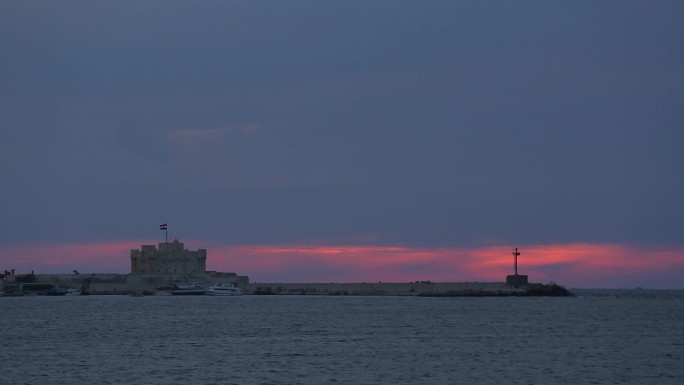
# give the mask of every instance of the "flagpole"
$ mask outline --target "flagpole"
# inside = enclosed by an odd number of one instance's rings
[[[164,223],[160,225],[160,229],[165,231],[165,244],[168,244],[168,226],[166,221],[165,223]]]

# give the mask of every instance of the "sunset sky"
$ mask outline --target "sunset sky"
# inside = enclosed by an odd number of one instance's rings
[[[129,250],[165,241],[160,223],[168,223],[170,239],[178,238],[190,249],[207,248],[209,270],[233,271],[261,282],[500,281],[513,271],[513,248],[521,248],[520,271],[535,282],[557,282],[569,287],[684,288],[684,3],[680,1],[406,1],[400,0],[356,1],[66,1],[0,1],[0,270],[14,269],[18,272],[130,272]]]

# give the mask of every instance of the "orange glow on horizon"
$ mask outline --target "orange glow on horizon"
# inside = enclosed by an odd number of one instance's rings
[[[211,245],[202,241],[184,241],[187,249],[208,248],[208,270],[229,271],[249,276],[251,281],[272,282],[403,282],[425,280],[438,281],[503,281],[506,275],[513,273],[513,246],[459,247],[426,248],[397,246],[331,245]],[[682,286],[679,279],[684,272],[684,248],[653,248],[614,244],[575,243],[548,245],[520,245],[519,274],[528,274],[532,282],[556,282],[572,287],[591,287]],[[23,272],[66,273],[76,270],[83,272],[107,272],[126,273],[130,271],[129,252],[143,244],[156,244],[143,240],[133,240],[61,245],[45,245],[0,249],[1,269],[16,269]]]
[[[212,258],[208,263],[211,268],[249,273],[252,279],[275,282],[349,281],[354,282],[395,281],[400,282],[420,280],[443,281],[502,281],[506,275],[513,273],[513,246],[497,246],[466,248],[428,248],[365,246],[225,246],[212,249]],[[554,281],[562,284],[586,287],[646,286],[659,284],[659,280],[653,278],[660,274],[684,271],[684,249],[655,249],[628,245],[576,243],[578,244],[530,245],[520,247],[519,273],[529,275],[532,282],[547,282]],[[640,284],[640,276],[646,277],[650,280]],[[635,281],[634,286],[623,282]]]

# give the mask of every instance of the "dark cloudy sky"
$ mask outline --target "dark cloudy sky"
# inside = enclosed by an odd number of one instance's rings
[[[0,217],[0,249],[9,250],[20,245],[106,242],[139,239],[161,240],[158,224],[169,221],[169,235],[198,241],[191,248],[203,247],[202,242],[224,245],[372,245],[431,248],[525,245],[601,244],[684,250],[684,41],[684,4],[680,1],[300,1],[7,1],[0,3]]]

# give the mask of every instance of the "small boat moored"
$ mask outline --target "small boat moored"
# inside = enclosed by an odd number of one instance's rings
[[[175,282],[173,290],[171,292],[172,295],[204,295],[205,291],[204,287],[201,283],[197,282]]]
[[[219,283],[212,286],[206,291],[206,295],[217,296],[234,296],[242,294],[239,288],[232,284],[223,284]]]
[[[81,295],[81,291],[79,289],[69,288],[66,293],[65,295],[68,296],[79,296]]]

